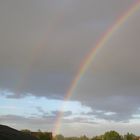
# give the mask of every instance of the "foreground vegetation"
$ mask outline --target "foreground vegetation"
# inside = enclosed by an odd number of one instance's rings
[[[55,136],[56,137],[51,138],[54,140],[139,140],[139,137],[131,133],[127,133],[126,135],[120,135],[118,132],[114,131],[107,131],[109,132],[105,132],[103,135],[95,136],[91,138],[90,138],[85,135],[78,137],[64,137],[64,136],[60,134]],[[50,140],[50,138],[46,132],[41,132],[39,129],[38,134],[38,139],[41,140]],[[26,133],[30,133],[32,131],[26,130],[21,130]]]
[[[140,138],[131,133],[127,133],[126,135],[120,135],[118,132],[114,131],[109,131],[104,133],[103,135],[95,136],[91,138],[88,137],[84,135],[80,137],[65,137],[62,135],[57,135],[54,137],[52,137],[52,133],[50,132],[43,132],[39,130],[38,132],[33,132],[29,130],[23,130],[19,131],[15,129],[8,127],[9,126],[0,125],[0,140],[140,140]]]
[[[109,131],[104,134],[99,136],[95,136],[91,138],[89,138],[86,136],[85,135],[80,137],[65,137],[62,135],[56,135],[54,138],[54,140],[139,140],[139,137],[134,135],[135,134],[130,133],[127,133],[127,134],[123,136],[118,133],[119,132],[113,131]]]

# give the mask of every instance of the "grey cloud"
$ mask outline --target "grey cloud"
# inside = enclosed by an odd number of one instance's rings
[[[131,1],[126,2],[118,1],[105,1],[100,3],[99,1],[66,1],[61,0],[59,4],[55,1],[46,1],[42,0],[41,2],[33,1],[28,1],[20,2],[15,0],[13,1],[1,1],[0,16],[2,22],[0,28],[1,32],[0,37],[0,67],[0,79],[1,77],[0,85],[1,89],[7,89],[17,94],[14,97],[20,97],[19,93],[20,94],[32,93],[37,96],[44,96],[56,98],[62,98],[69,86],[76,73],[81,61],[91,48],[94,43],[97,39],[106,29],[122,11],[128,7],[131,3]],[[103,27],[99,26],[98,22],[103,23]],[[88,29],[86,24],[93,26]],[[112,12],[112,8],[114,9]]]
[[[37,106],[36,108],[39,113],[41,113],[41,115],[46,116],[50,116],[50,113],[42,109],[41,107]]]
[[[54,128],[56,120],[56,115],[55,117],[51,116],[49,117],[48,115],[47,117],[41,116],[27,117],[15,115],[1,115],[0,118],[0,123],[5,125],[9,125],[18,129],[27,129],[27,128],[32,130],[33,131],[37,131],[39,129],[47,131],[52,131]],[[92,123],[97,124],[97,123],[90,120],[85,117],[86,118],[81,118],[80,117],[71,119],[62,118],[61,123],[65,125],[69,125],[70,123],[70,125],[76,123],[81,123],[85,124]]]
[[[124,1],[120,0],[115,1],[109,0],[103,1],[95,0],[63,1],[57,2],[53,0],[51,1],[40,1],[40,2],[32,0],[19,1],[15,0],[11,1],[0,1],[0,21],[1,19],[0,32],[0,88],[14,93],[14,95],[8,97],[18,98],[32,94],[36,96],[44,96],[48,98],[63,98],[76,74],[81,62],[89,51],[94,47],[96,42],[99,37],[116,19],[120,15],[132,4],[131,0]],[[117,114],[113,116],[105,116],[101,114],[97,117],[114,120],[129,120],[140,106],[139,101],[140,97],[139,93],[140,77],[140,67],[139,62],[140,58],[139,51],[140,53],[139,40],[140,32],[139,28],[140,22],[139,17],[139,13],[136,13],[118,31],[114,33],[110,40],[101,50],[96,56],[94,61],[78,85],[72,98],[72,100],[77,100],[97,110],[102,110],[106,112],[116,112]],[[37,108],[40,112],[44,113],[42,109]]]
[[[51,117],[53,116],[45,118],[41,117],[28,117],[13,115],[2,115],[4,116],[0,116],[0,122],[1,124],[5,124],[15,127],[19,129],[28,129],[26,128],[33,130],[33,131],[37,131],[38,129],[42,129],[46,131],[52,131],[52,130],[54,126],[54,124],[55,118]]]
[[[49,117],[47,116],[52,117],[50,116],[55,117],[57,118],[58,115],[59,117],[60,111],[57,110],[53,111],[47,111],[38,106],[38,107],[35,108],[37,109],[40,114],[41,112],[41,116],[45,117]],[[73,116],[71,115],[73,115],[72,111],[64,111],[63,113],[63,117]]]
[[[108,110],[110,110],[106,107],[107,108],[105,111],[104,107],[102,111],[100,110],[101,111],[95,110],[94,111],[87,113],[81,113],[80,116],[84,116],[89,117],[89,122],[92,122],[92,118],[94,123],[95,121],[96,123],[95,119],[104,120],[116,122],[119,123],[117,122],[128,123],[129,121],[129,120],[134,118],[132,114],[136,112],[135,111],[133,112],[126,111],[122,110],[125,112],[122,112],[118,110],[117,114],[116,112],[109,112]],[[112,107],[112,109],[113,111],[116,109]],[[96,107],[94,108],[101,108],[98,106]],[[103,104],[100,105],[103,106]],[[132,108],[131,110],[133,110]]]
[[[64,111],[63,113],[63,117],[71,116],[72,115],[72,111]],[[57,115],[61,112],[59,111],[52,111],[51,113],[54,115]]]
[[[97,120],[86,118],[88,117],[75,117],[71,119],[63,119],[62,122],[66,124],[70,124],[69,123],[71,124],[73,123],[82,124],[99,124],[95,121]]]
[[[139,92],[140,90],[139,84],[140,86],[140,76],[139,53],[140,49],[139,44],[140,46],[139,38],[140,32],[139,28],[140,22],[138,18],[139,12],[129,19],[129,20],[124,26],[120,27],[117,32],[114,33],[109,42],[106,43],[99,52],[93,62],[76,89],[74,96],[73,94],[73,98],[81,101],[85,104],[91,106],[95,109],[106,111],[116,112],[117,114],[111,117],[110,120],[126,121],[132,118],[132,114],[135,114],[138,110],[140,106],[139,100],[140,96]],[[105,116],[103,117],[108,119]],[[135,26],[132,25],[135,24]]]

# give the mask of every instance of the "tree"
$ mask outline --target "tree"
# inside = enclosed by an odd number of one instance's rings
[[[60,134],[55,136],[55,140],[64,140],[65,139],[63,135]]]
[[[27,134],[31,134],[31,131],[28,129],[24,129],[20,131]]]
[[[43,132],[40,130],[38,130],[38,139],[41,140],[51,140],[51,138],[49,134],[50,133],[44,132]]]
[[[103,136],[103,140],[122,140],[122,139],[118,132],[114,131],[108,131],[110,132],[106,132]]]
[[[96,136],[90,139],[93,140],[102,140],[102,135],[100,136]]]
[[[131,133],[126,133],[128,134],[124,135],[124,140],[135,140],[136,138],[136,136],[135,135]]]
[[[80,137],[79,140],[89,140],[89,138],[85,135],[84,135]]]

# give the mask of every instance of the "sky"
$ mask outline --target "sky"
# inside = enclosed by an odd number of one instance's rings
[[[96,47],[96,43],[101,37],[117,20],[119,16],[120,18],[137,0],[69,0],[11,0],[1,0],[0,3],[0,124],[8,125],[17,129],[29,129],[36,132],[39,129],[43,131],[51,131],[55,130],[57,120],[60,110],[64,112],[61,119],[60,127],[58,132],[66,136],[79,136],[85,134],[90,137],[101,134],[109,130],[115,130],[123,134],[129,131],[139,136],[140,122],[140,54],[140,43],[139,39],[140,33],[140,8],[127,19],[112,35],[96,55],[88,68],[82,76],[74,90],[69,100],[64,101],[64,98],[83,61],[92,49]]]

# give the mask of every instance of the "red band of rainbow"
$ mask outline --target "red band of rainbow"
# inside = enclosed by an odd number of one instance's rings
[[[64,102],[65,101],[69,100],[78,84],[80,80],[86,71],[89,67],[96,55],[100,50],[109,40],[115,31],[116,32],[129,18],[130,17],[139,10],[140,6],[140,0],[137,0],[134,4],[129,7],[127,11],[122,14],[115,22],[100,38],[96,45],[97,46],[94,46],[92,50],[89,53],[84,59],[81,64],[79,69],[75,77],[71,83],[71,84],[64,98]],[[63,112],[64,104],[63,104],[61,109],[62,111],[60,111],[56,120],[54,129],[53,133],[54,135],[58,133],[59,133],[59,131],[61,124],[61,120],[63,116]]]

